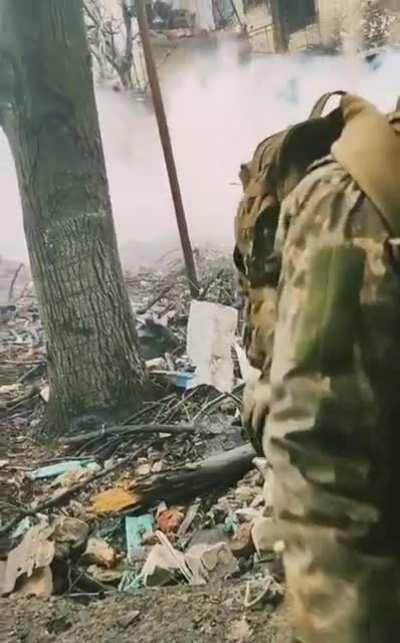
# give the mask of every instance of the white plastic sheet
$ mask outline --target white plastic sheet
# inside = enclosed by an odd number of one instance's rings
[[[234,384],[233,362],[231,352],[235,342],[235,335],[238,315],[237,310],[231,307],[209,302],[193,301],[191,305],[187,333],[187,353],[196,367],[196,373],[191,386],[197,386],[201,384],[206,384],[214,387],[222,392],[231,392]]]

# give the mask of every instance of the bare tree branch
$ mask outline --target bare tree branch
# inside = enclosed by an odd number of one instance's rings
[[[11,303],[13,299],[13,293],[15,284],[19,274],[21,270],[24,266],[24,263],[20,263],[14,274],[10,284],[8,295],[8,302]]]

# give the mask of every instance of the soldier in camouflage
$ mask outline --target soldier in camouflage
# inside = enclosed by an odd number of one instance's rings
[[[245,395],[244,419],[258,444],[262,427],[262,448],[274,471],[274,514],[286,545],[285,568],[293,609],[293,623],[299,643],[396,643],[400,637],[400,518],[397,494],[400,487],[400,433],[397,425],[400,419],[400,187],[400,113],[386,117],[366,101],[347,94],[341,99],[342,129],[328,156],[316,161],[281,199],[273,250],[273,258],[281,257],[272,353],[265,356],[260,381]],[[287,174],[278,172],[278,181],[287,182]],[[265,355],[259,352],[259,366]],[[292,147],[294,159],[299,151]]]

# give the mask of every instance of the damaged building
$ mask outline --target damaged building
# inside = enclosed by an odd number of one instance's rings
[[[272,0],[268,3],[275,30],[279,32],[277,40],[281,49],[296,50],[322,47],[328,50],[336,50],[353,51],[372,46],[375,38],[378,44],[385,42],[395,45],[400,41],[400,0],[298,0],[294,2],[290,0]],[[370,31],[372,36],[368,37]]]

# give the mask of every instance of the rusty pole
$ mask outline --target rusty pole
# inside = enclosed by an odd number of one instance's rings
[[[136,0],[137,17],[146,66],[159,133],[169,180],[184,259],[192,297],[196,299],[199,295],[199,286],[190,238],[180,188],[168,125],[157,72],[152,52],[145,5],[145,0]]]

